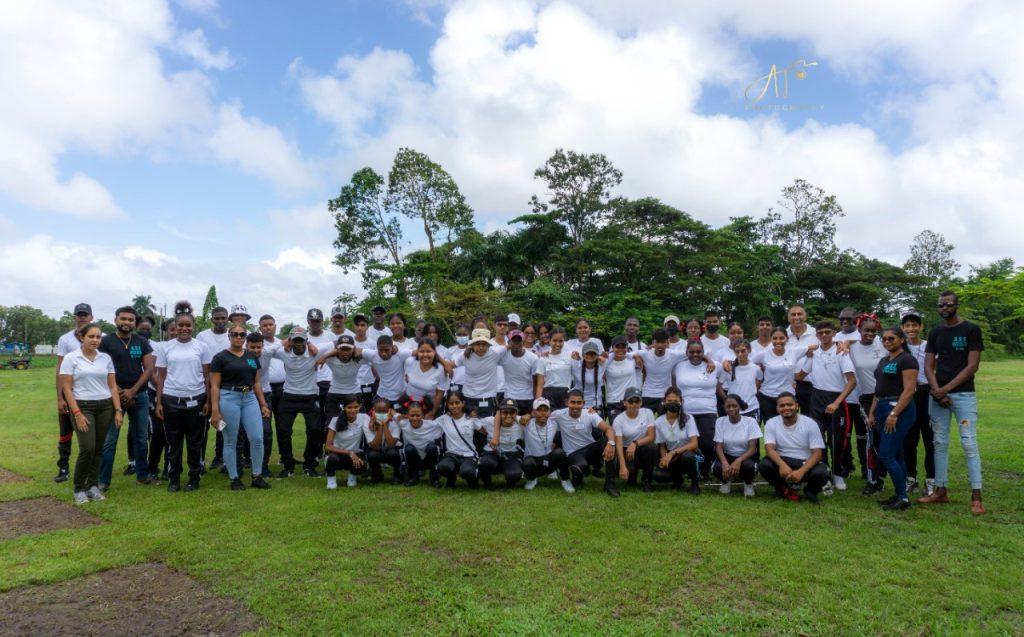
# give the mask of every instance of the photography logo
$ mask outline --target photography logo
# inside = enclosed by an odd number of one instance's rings
[[[779,68],[776,64],[772,64],[767,73],[750,83],[744,90],[745,110],[772,111],[821,110],[825,107],[820,104],[806,104],[790,102],[790,78],[795,82],[803,81],[808,78],[808,69],[818,66],[817,62],[800,59],[794,61],[787,66]]]

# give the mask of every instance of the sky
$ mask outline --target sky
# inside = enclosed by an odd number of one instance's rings
[[[801,177],[837,196],[847,215],[839,224],[839,246],[898,263],[907,258],[913,236],[927,227],[946,236],[962,264],[982,264],[1004,256],[1024,261],[1017,208],[1024,199],[1024,74],[1024,4],[1017,2],[833,2],[433,0],[305,2],[186,0],[14,1],[0,7],[0,305],[30,304],[56,316],[85,300],[104,319],[137,294],[151,295],[158,307],[186,297],[199,307],[209,285],[216,284],[221,302],[300,323],[309,307],[327,308],[340,293],[362,294],[359,273],[344,274],[333,265],[335,229],[325,203],[364,165],[385,174],[400,146],[424,151],[454,176],[485,233],[506,227],[543,188],[531,175],[557,147],[606,154],[625,175],[617,195],[656,197],[714,226],[740,215],[760,216],[776,203],[781,189]],[[780,84],[757,99],[773,64]]]

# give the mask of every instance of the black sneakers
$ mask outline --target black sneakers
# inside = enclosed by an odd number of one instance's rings
[[[167,489],[169,493],[174,493],[180,491],[180,483],[177,481],[170,481],[168,485],[168,489]]]
[[[231,480],[230,486],[231,490],[236,491],[240,491],[246,488],[240,479],[241,478],[235,478]]]
[[[69,479],[69,473],[68,469],[60,468],[53,480],[56,483],[63,483]]]
[[[127,476],[134,474],[136,469],[134,462],[129,462],[123,470],[122,475]]]
[[[617,486],[614,482],[606,481],[604,486],[604,490],[609,496],[614,497],[620,497],[620,492]]]
[[[265,481],[262,476],[257,476],[252,479],[250,486],[257,489],[271,489],[271,485]]]
[[[317,478],[321,477],[321,475],[316,468],[304,468],[303,471],[304,476],[308,477]]]
[[[184,491],[187,492],[194,491],[199,489],[199,480],[196,478],[192,478],[185,484]]]
[[[880,506],[884,510],[897,511],[908,510],[912,506],[909,499],[895,499],[895,501],[882,503]]]
[[[289,478],[294,476],[294,472],[292,469],[284,468],[279,472],[277,477],[281,479],[285,478]]]

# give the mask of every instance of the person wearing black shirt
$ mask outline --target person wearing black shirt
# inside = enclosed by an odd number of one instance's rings
[[[270,411],[261,388],[259,356],[245,349],[246,340],[262,340],[262,335],[255,333],[247,335],[244,327],[234,323],[229,329],[229,347],[213,356],[210,366],[211,426],[222,430],[224,439],[223,458],[231,483],[231,490],[245,490],[240,478],[236,445],[240,427],[245,430],[249,444],[250,458],[263,459],[263,418],[269,417]],[[252,488],[269,489],[270,485],[263,479],[261,462],[253,464]]]
[[[871,430],[873,440],[880,438],[879,456],[893,482],[895,494],[891,499],[881,502],[883,508],[889,510],[902,510],[910,508],[906,479],[907,473],[903,450],[905,437],[916,420],[916,406],[914,400],[919,365],[908,347],[905,334],[900,327],[890,327],[883,331],[882,342],[888,354],[878,362],[874,373],[875,381],[875,391],[869,411],[868,426]]]
[[[981,463],[977,439],[977,401],[975,393],[974,377],[980,365],[980,354],[984,348],[980,327],[958,316],[959,299],[953,291],[940,294],[937,308],[943,323],[934,328],[928,336],[926,348],[925,371],[931,391],[929,410],[934,439],[935,473],[935,490],[932,494],[919,499],[920,504],[947,503],[950,420],[954,414],[959,424],[960,438],[965,457],[972,494],[971,511],[977,516],[985,513],[981,495],[982,485]]]
[[[137,484],[151,484],[155,479],[149,474],[148,453],[149,413],[149,395],[147,391],[147,384],[154,371],[155,358],[152,347],[147,339],[133,333],[137,319],[136,311],[129,305],[117,309],[115,316],[116,332],[103,336],[98,349],[111,357],[115,370],[115,378],[119,391],[121,405],[130,423],[128,429],[129,459],[134,468]],[[100,491],[105,491],[109,488],[119,435],[121,428],[110,427],[103,445],[101,466],[98,479]]]

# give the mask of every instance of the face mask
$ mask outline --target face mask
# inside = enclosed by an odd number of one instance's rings
[[[666,412],[674,414],[680,413],[681,409],[681,405],[676,403],[670,403],[665,405]]]
[[[388,413],[374,412],[375,419],[380,423],[386,422],[388,418]]]
[[[673,325],[669,325],[669,326],[665,328],[665,330],[670,337],[673,337],[677,335],[678,331],[678,327]]]
[[[706,332],[713,334],[718,332],[720,326],[718,325],[707,325],[706,328]]]
[[[138,333],[139,335],[144,337],[148,339],[151,337],[151,330],[139,330]]]
[[[468,344],[469,338],[468,336],[457,336],[456,339],[457,344],[461,346],[465,346]]]

